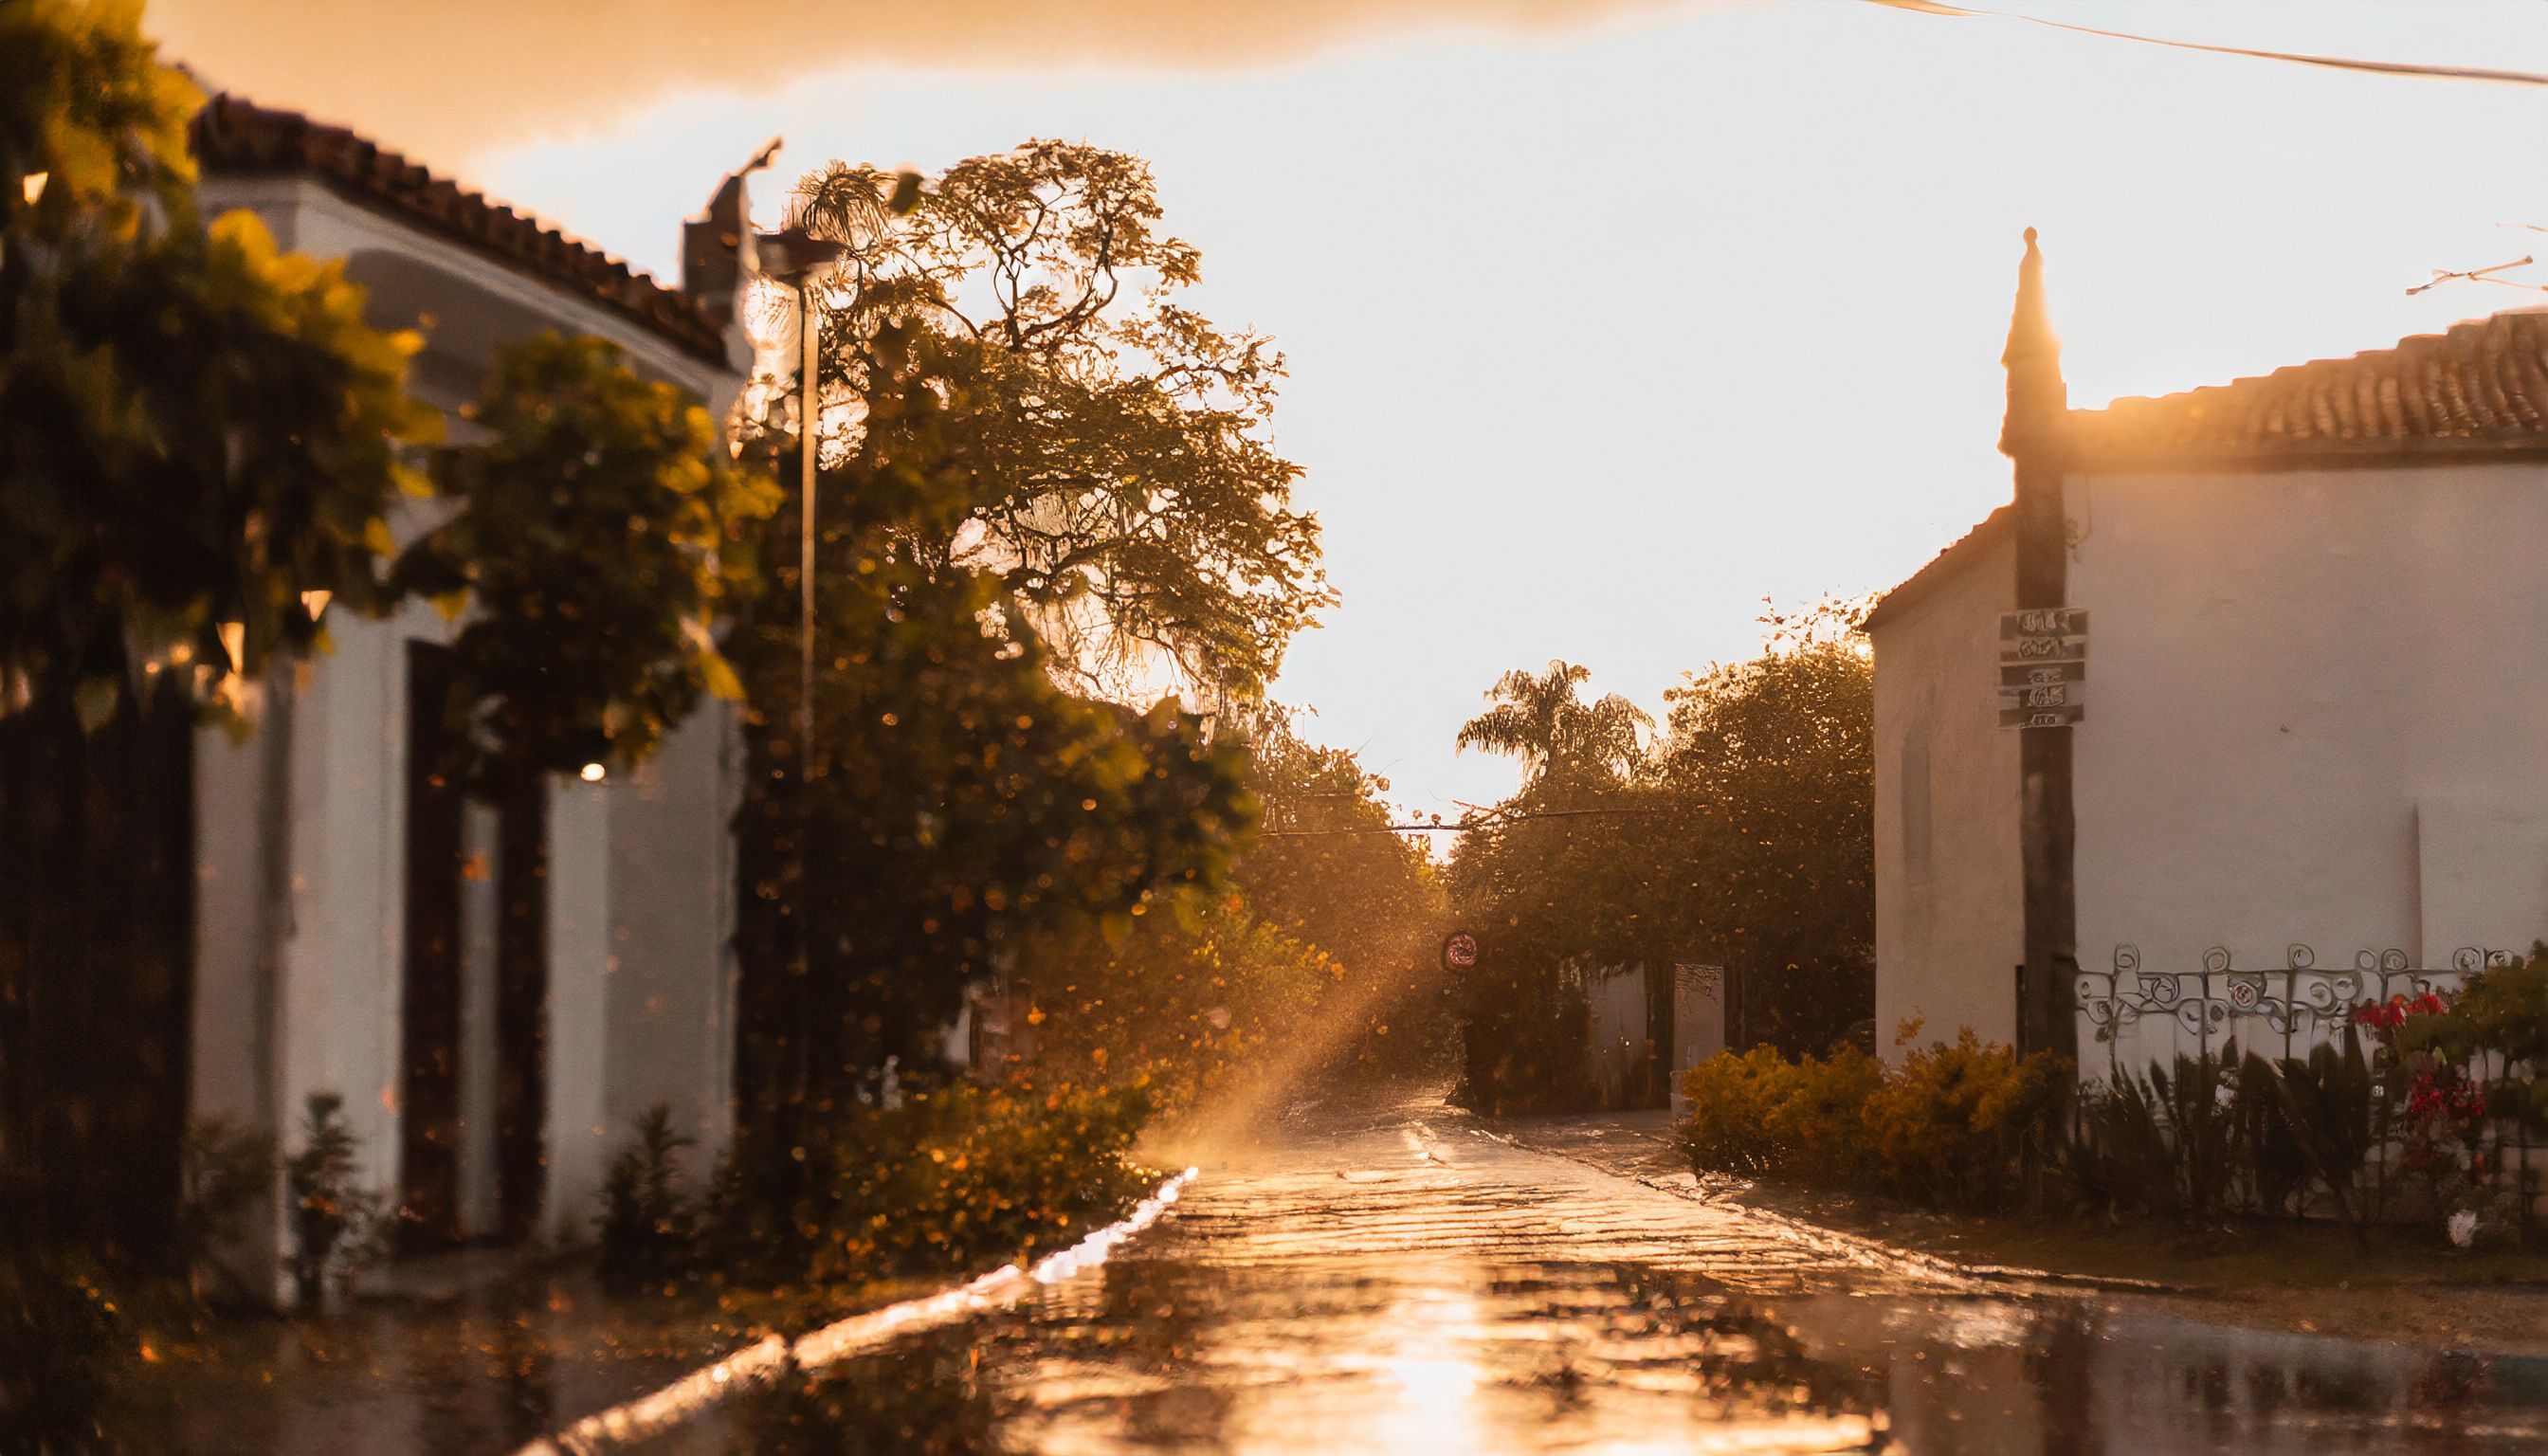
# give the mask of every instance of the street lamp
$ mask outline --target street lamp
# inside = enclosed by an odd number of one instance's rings
[[[835,261],[847,248],[847,243],[815,236],[801,227],[755,236],[755,249],[761,275],[795,290],[799,303],[800,339],[799,380],[800,493],[800,695],[798,710],[797,770],[800,783],[811,776],[815,660],[815,561],[819,330],[812,282],[815,273]]]

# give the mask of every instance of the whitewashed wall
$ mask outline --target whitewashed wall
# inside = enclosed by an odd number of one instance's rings
[[[1874,737],[1876,761],[1876,1040],[1880,1049],[1895,1057],[1894,1029],[1905,1019],[1924,1019],[1923,1043],[1970,1027],[1986,1039],[2006,1043],[2015,1039],[2015,967],[2023,958],[2018,733],[1997,726],[1998,619],[2014,602],[2013,533],[2006,533],[1875,629]]]
[[[409,638],[448,640],[452,627],[420,604],[384,623],[331,614],[332,652],[300,671],[290,710],[244,747],[209,731],[198,743],[198,941],[191,1112],[262,1128],[295,1148],[309,1092],[341,1092],[369,1184],[394,1201],[398,1177]],[[730,1063],[731,812],[739,788],[730,715],[720,706],[674,736],[662,761],[622,784],[557,786],[551,825],[548,1177],[542,1228],[554,1240],[586,1237],[602,1164],[636,1109],[671,1101],[706,1156],[725,1139]],[[433,320],[411,387],[447,414],[469,397],[496,347],[547,328],[599,335],[625,346],[635,367],[692,390],[720,413],[733,403],[741,376],[682,353],[619,315],[344,198],[309,179],[211,176],[202,188],[208,211],[253,210],[287,248],[348,260],[385,327]],[[470,1228],[493,1225],[493,886],[472,883],[464,892],[462,1215]],[[248,1282],[282,1293],[287,1231],[278,1204],[234,1262]],[[471,811],[468,846],[492,848],[489,816]]]
[[[610,779],[611,899],[604,1108],[613,1140],[627,1138],[633,1120],[659,1101],[671,1107],[676,1127],[695,1140],[688,1154],[689,1171],[703,1178],[730,1135],[735,978],[732,958],[736,882],[732,821],[740,806],[743,745],[737,711],[729,703],[709,702],[665,741],[658,754],[631,774]]]
[[[2320,965],[2350,965],[2359,950],[2401,949],[2414,965],[2445,966],[2458,947],[2524,949],[2548,933],[2548,466],[2497,464],[2235,475],[2073,478],[2065,494],[2073,538],[2071,601],[2092,609],[2086,721],[2075,729],[2079,956],[2084,970],[2107,970],[2120,944],[2137,946],[2145,970],[2196,970],[2207,948],[2226,947],[2238,966],[2280,968],[2293,943],[2312,946]]]

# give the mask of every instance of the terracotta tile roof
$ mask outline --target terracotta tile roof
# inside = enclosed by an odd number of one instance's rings
[[[1870,631],[1895,617],[1921,597],[1987,552],[1999,539],[2014,531],[2014,504],[1997,507],[1969,532],[1944,549],[1911,577],[1881,595],[1863,620],[1863,629]]]
[[[2456,325],[2443,334],[2412,336],[2389,348],[2291,366],[2273,373],[2155,399],[2120,399],[2101,410],[2071,410],[2067,434],[2079,466],[2095,468],[2144,459],[2288,464],[2448,454],[2460,456],[2548,449],[2548,312],[2514,311]]]
[[[316,177],[350,198],[426,230],[469,245],[546,283],[588,299],[645,327],[695,356],[724,367],[728,362],[725,339],[688,295],[667,287],[600,251],[432,173],[343,128],[314,122],[301,114],[263,108],[234,97],[219,95],[198,115],[192,130],[193,146],[205,171],[220,174],[290,173]]]

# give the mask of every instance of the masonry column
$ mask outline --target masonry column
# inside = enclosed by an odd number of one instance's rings
[[[2020,728],[2024,972],[2018,1018],[2020,1048],[2076,1057],[2074,991],[2076,975],[2072,729],[2066,725]],[[2049,323],[2036,231],[2030,227],[2004,361],[2008,399],[2000,449],[2015,462],[2015,604],[2020,610],[2062,607],[2065,601],[2067,549],[2063,493],[2066,387],[2060,372],[2058,344]]]

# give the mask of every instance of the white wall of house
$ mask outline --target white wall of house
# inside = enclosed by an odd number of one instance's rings
[[[2507,463],[2336,471],[2072,478],[2064,494],[2074,541],[2070,600],[2092,609],[2086,720],[2075,730],[2079,957],[2084,970],[2107,970],[2117,945],[2137,945],[2145,970],[2195,970],[2211,946],[2229,948],[2237,965],[2279,969],[2291,944],[2311,945],[2321,966],[2351,965],[2356,951],[2402,949],[2417,965],[2440,966],[2462,946],[2526,950],[2548,927],[2548,465]]]
[[[287,701],[244,746],[208,731],[198,744],[198,937],[192,1112],[228,1118],[297,1148],[308,1094],[340,1092],[370,1185],[394,1202],[399,1170],[408,722],[406,642],[449,639],[453,627],[419,604],[384,623],[331,614],[332,651],[294,674]],[[548,1167],[542,1229],[554,1241],[588,1237],[601,1169],[637,1110],[664,1100],[700,1144],[700,1167],[727,1136],[732,987],[733,861],[728,832],[741,781],[733,714],[718,704],[673,734],[659,760],[603,784],[556,783],[550,817]],[[468,399],[497,347],[550,327],[618,341],[640,370],[685,386],[722,413],[741,378],[678,350],[617,314],[295,177],[215,177],[202,189],[208,210],[254,210],[287,248],[345,260],[372,292],[374,322],[402,327],[432,319],[411,387],[447,413]],[[493,1228],[494,885],[473,881],[463,891],[461,1215],[470,1230]],[[248,1283],[281,1291],[288,1231],[278,1206],[234,1263]],[[473,809],[463,825],[468,850],[493,850],[492,816]]]
[[[2003,1044],[2015,1037],[2015,968],[2023,959],[2018,733],[1997,726],[1998,620],[2014,603],[2013,532],[2003,531],[1922,595],[1887,616],[1874,628],[1874,736],[1878,780],[1876,800],[1876,1031],[1879,1049],[1898,1057],[1892,1043],[1899,1022],[1924,1019],[1921,1042],[1952,1037],[1962,1026]]]
[[[741,800],[743,746],[739,715],[731,704],[710,701],[666,740],[654,758],[609,781],[612,871],[604,1102],[614,1142],[627,1137],[633,1120],[657,1102],[669,1105],[677,1128],[695,1140],[688,1157],[690,1172],[702,1177],[730,1136],[734,1040],[736,868],[732,824]]]

